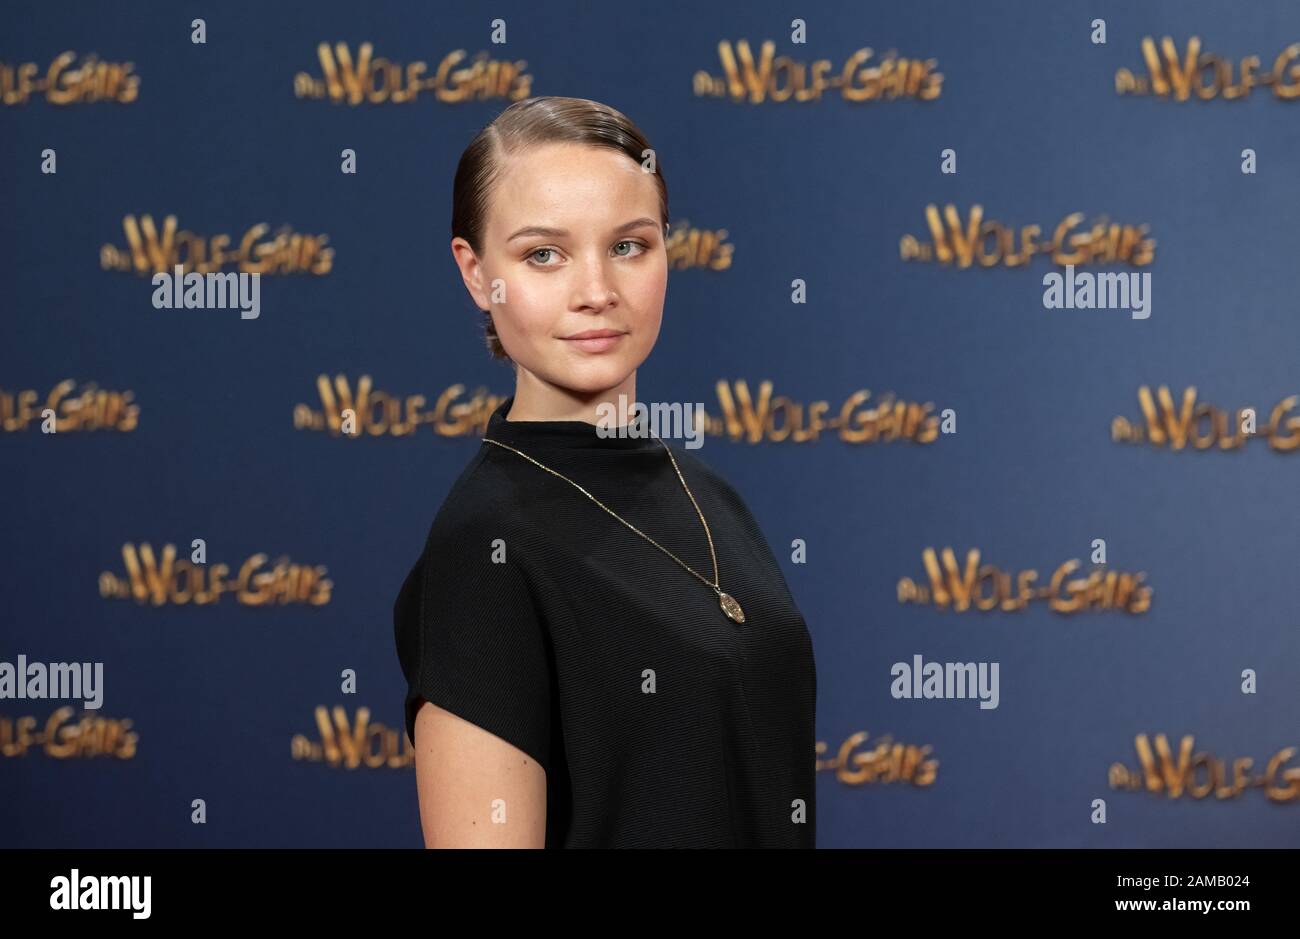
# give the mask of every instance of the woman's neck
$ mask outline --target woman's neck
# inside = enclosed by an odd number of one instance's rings
[[[589,392],[560,387],[542,380],[521,368],[518,372],[513,403],[506,417],[507,421],[580,421],[595,425],[612,423],[626,424],[635,401],[635,371],[616,387]]]

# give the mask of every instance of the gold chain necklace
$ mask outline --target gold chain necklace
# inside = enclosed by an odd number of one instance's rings
[[[568,482],[616,519],[668,555],[690,573],[710,587],[718,595],[721,608],[727,617],[740,624],[745,623],[745,616],[739,603],[730,595],[720,589],[715,551],[708,525],[681,473],[668,445],[661,439],[656,437],[665,447],[673,466],[705,529],[715,573],[712,583],[689,567],[674,554],[611,510],[585,489],[569,478],[544,465],[513,447],[484,436],[483,441],[511,450],[546,471]]]

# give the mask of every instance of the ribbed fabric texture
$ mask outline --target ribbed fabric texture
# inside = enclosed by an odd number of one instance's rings
[[[738,625],[723,614],[714,591],[570,485],[508,450],[483,442],[436,514],[423,552],[402,585],[393,613],[397,650],[408,685],[405,715],[410,737],[421,700],[428,700],[515,745],[542,765],[548,777],[546,847],[815,847],[815,668],[810,634],[762,531],[735,490],[691,451],[669,444],[713,535],[721,587],[741,603],[747,622]],[[704,528],[659,439],[597,436],[595,425],[579,421],[506,421],[512,397],[491,414],[485,436],[508,444],[573,480],[711,582],[715,574]]]

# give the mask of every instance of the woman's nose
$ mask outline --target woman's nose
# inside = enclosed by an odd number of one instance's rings
[[[608,269],[606,261],[602,258],[585,261],[579,272],[576,298],[581,305],[600,308],[608,305],[616,299],[612,272]]]

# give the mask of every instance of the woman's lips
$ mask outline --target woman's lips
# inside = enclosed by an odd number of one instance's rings
[[[626,332],[615,335],[587,338],[563,339],[572,346],[584,352],[591,353],[600,353],[610,350],[625,337]]]

